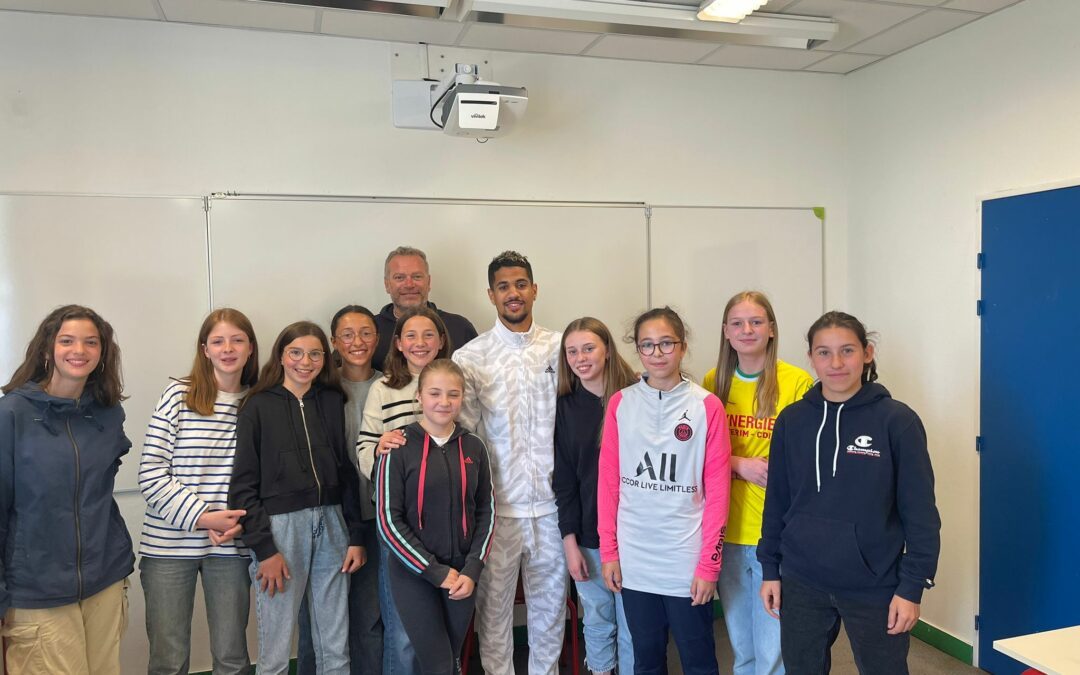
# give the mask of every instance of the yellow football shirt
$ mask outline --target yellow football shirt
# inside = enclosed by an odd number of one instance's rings
[[[754,417],[754,401],[758,378],[748,379],[736,373],[733,377],[728,400],[725,405],[733,457],[768,457],[776,416],[759,419]],[[765,489],[733,476],[730,494],[730,507],[725,541],[736,544],[756,546],[760,538],[765,495]],[[802,397],[813,385],[813,379],[805,370],[778,360],[777,367],[779,390],[776,413]],[[710,392],[714,391],[716,374],[713,368],[705,376],[703,386]]]

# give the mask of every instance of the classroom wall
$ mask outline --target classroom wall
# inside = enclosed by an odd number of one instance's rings
[[[847,201],[843,79],[833,75],[786,73],[508,53],[493,54],[495,80],[528,87],[531,97],[527,117],[516,134],[484,144],[391,127],[389,44],[349,39],[143,22],[0,12],[0,159],[0,191],[197,195],[226,190],[269,192],[501,199],[634,200],[659,204],[826,207],[826,297],[828,305],[844,305]],[[131,627],[124,641],[125,673],[146,662],[138,576],[133,578]],[[603,284],[604,270],[560,269],[560,260],[534,260],[540,285],[590,279]],[[125,495],[120,505],[135,536],[142,512],[139,495]],[[192,669],[209,669],[205,635],[196,633]],[[379,288],[359,301],[378,306],[385,296]],[[715,349],[717,336],[697,336],[701,349]],[[737,289],[718,289],[718,303]],[[540,322],[545,318],[542,298],[535,307]],[[437,281],[432,298],[440,302]]]
[[[880,356],[882,379],[897,397],[912,405],[926,422],[938,484],[937,495],[943,521],[943,544],[937,590],[925,594],[924,619],[969,643],[975,639],[973,616],[977,610],[979,461],[973,446],[978,427],[979,321],[974,311],[980,285],[975,265],[981,226],[976,210],[979,196],[1071,180],[1080,183],[1080,46],[1074,31],[1080,24],[1080,4],[1072,0],[1028,0],[846,78],[849,161],[849,257],[844,261],[851,309],[882,334]],[[1038,331],[1038,319],[1018,311],[1016,316]],[[1018,345],[1017,369],[1023,369],[1022,345]]]

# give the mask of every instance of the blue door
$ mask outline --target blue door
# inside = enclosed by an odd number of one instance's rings
[[[993,650],[993,640],[1080,624],[1080,186],[987,201],[983,205],[981,363],[980,550],[979,667],[999,675],[1021,673],[1023,665]],[[949,476],[938,476],[939,490],[948,488]]]

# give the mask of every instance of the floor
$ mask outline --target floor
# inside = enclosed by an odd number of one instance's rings
[[[946,675],[985,674],[985,672],[965,664],[917,639],[912,638],[908,662],[911,675]],[[834,646],[832,656],[833,662],[832,675],[857,675],[850,646],[842,630],[840,636]],[[731,673],[733,660],[722,619],[715,622],[717,657],[721,673]],[[527,675],[528,648],[522,647],[515,652],[515,670],[518,675]],[[673,645],[669,645],[669,675],[681,675],[678,657]],[[470,673],[482,673],[478,662],[470,669]],[[565,666],[561,673],[571,672]],[[582,675],[587,675],[583,668]]]

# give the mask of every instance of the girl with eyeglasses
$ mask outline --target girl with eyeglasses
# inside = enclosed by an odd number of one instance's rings
[[[582,606],[587,666],[594,674],[609,675],[618,666],[619,673],[634,673],[633,649],[620,595],[608,589],[601,574],[596,494],[601,433],[605,409],[614,393],[638,381],[636,375],[619,353],[609,330],[599,319],[584,317],[571,322],[563,332],[559,365],[559,384],[554,433],[555,455],[553,486],[568,570],[575,583]]]
[[[712,602],[721,565],[730,483],[730,443],[724,410],[718,398],[690,381],[679,369],[687,350],[686,328],[678,314],[668,307],[649,310],[635,320],[632,336],[645,371],[641,381],[620,391],[610,398],[605,417],[599,462],[597,505],[603,578],[611,592],[621,593],[634,648],[635,674],[667,673],[666,647],[670,630],[678,649],[683,672],[689,675],[716,675],[718,671],[714,645]]]
[[[761,566],[756,557],[767,487],[769,448],[776,417],[785,407],[802,398],[814,382],[807,372],[778,358],[778,326],[772,305],[764,294],[756,291],[744,291],[733,296],[725,307],[723,315],[723,334],[716,368],[706,374],[702,385],[724,403],[730,432],[732,478],[730,506],[722,571],[719,580],[719,591],[727,630],[734,654],[734,675],[782,675],[784,669],[780,647],[780,624],[764,610],[758,596],[762,581]]]
[[[311,322],[301,321],[287,326],[276,339],[270,357],[239,414],[237,426],[237,448],[230,491],[230,507],[247,511],[241,519],[244,542],[252,551],[251,575],[254,582],[259,633],[259,673],[287,673],[291,640],[301,599],[308,596],[314,649],[318,673],[341,675],[349,673],[347,602],[348,576],[363,565],[363,526],[360,513],[358,475],[348,458],[344,413],[345,399],[336,368],[328,365],[330,347],[323,330]]]
[[[349,646],[351,673],[382,673],[383,630],[378,603],[378,539],[374,524],[373,486],[367,476],[360,475],[360,506],[364,528],[363,565],[351,578],[348,597],[349,619]],[[358,437],[365,403],[370,387],[383,375],[373,367],[373,357],[378,340],[378,331],[373,313],[362,305],[346,305],[335,313],[330,323],[333,362],[338,368],[341,385],[347,396],[345,407],[346,438],[351,461],[356,464],[356,454],[350,449]],[[298,614],[299,632],[297,663],[297,675],[312,675],[316,670],[314,649],[312,643],[308,606],[305,599]]]
[[[127,624],[127,581],[134,562],[131,540],[113,495],[116,472],[132,444],[125,435],[120,355],[111,325],[89,308],[70,304],[53,310],[41,323],[26,349],[24,360],[3,388],[0,410],[0,624],[7,675],[36,675],[42,673],[82,673],[90,675],[112,675],[120,672],[120,641]]]
[[[389,353],[384,364],[384,377],[373,384],[366,399],[356,450],[360,474],[371,479],[376,457],[401,446],[407,441],[403,429],[420,418],[421,410],[417,395],[419,373],[436,358],[448,358],[451,349],[446,327],[437,313],[426,305],[404,310],[395,325]],[[384,666],[396,673],[419,673],[419,668],[414,650],[404,629],[391,593],[387,571],[389,552],[385,544],[380,547],[379,571],[379,599],[383,626]]]
[[[240,541],[242,510],[229,510],[227,500],[236,446],[237,413],[247,391],[257,381],[258,351],[254,330],[246,316],[233,308],[216,309],[205,319],[198,334],[193,365],[187,378],[172,381],[164,390],[147,428],[139,472],[139,486],[147,503],[140,546],[140,576],[145,599],[150,675],[178,675],[189,672],[191,623],[197,578],[202,580],[215,672],[222,675],[246,673],[250,666],[246,637],[250,601],[249,552]]]

